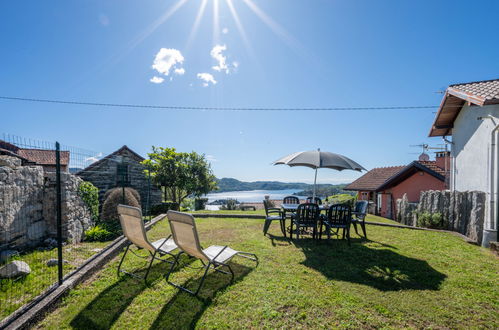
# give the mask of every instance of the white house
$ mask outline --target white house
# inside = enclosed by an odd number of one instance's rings
[[[442,136],[448,143],[450,139],[445,136],[452,136],[451,149],[451,170],[450,189],[459,191],[474,190],[482,191],[487,193],[487,205],[482,245],[487,247],[490,241],[497,241],[497,230],[499,223],[499,107],[499,79],[450,85],[446,91],[429,134],[430,137]]]

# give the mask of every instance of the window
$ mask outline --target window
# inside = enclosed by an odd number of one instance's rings
[[[124,164],[118,164],[117,167],[117,185],[120,186],[126,186],[130,185],[130,180],[128,170],[128,165]]]

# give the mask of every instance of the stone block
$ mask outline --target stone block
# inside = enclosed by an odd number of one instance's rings
[[[0,278],[14,278],[27,275],[30,274],[31,270],[29,266],[26,262],[17,260],[14,261],[1,267],[0,268]]]

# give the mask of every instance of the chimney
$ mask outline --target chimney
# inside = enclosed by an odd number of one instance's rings
[[[450,169],[450,152],[448,151],[442,151],[440,152],[436,152],[436,165],[441,168],[445,170],[447,173]]]

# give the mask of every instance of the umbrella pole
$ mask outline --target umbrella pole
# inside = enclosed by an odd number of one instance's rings
[[[313,193],[313,202],[315,202],[316,190],[316,186],[317,174],[317,170],[318,170],[316,167],[315,172],[314,184]]]

